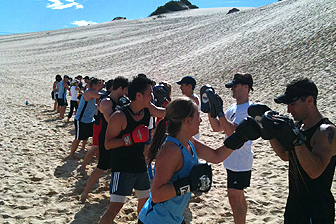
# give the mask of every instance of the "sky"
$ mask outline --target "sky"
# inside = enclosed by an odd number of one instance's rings
[[[19,33],[35,32],[60,29],[97,24],[107,22],[118,16],[130,19],[139,19],[147,17],[158,8],[171,0],[0,0],[0,35],[5,35]],[[188,0],[193,4],[201,8],[236,7],[258,7],[270,4],[278,0]]]

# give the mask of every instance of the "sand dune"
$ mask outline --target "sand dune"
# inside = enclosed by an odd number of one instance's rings
[[[229,91],[223,84],[231,80],[234,72],[249,72],[254,76],[255,88],[250,100],[264,103],[285,114],[286,107],[274,103],[273,98],[284,91],[285,84],[296,77],[305,76],[315,81],[319,89],[318,108],[335,123],[336,119],[335,108],[336,37],[335,2],[327,0],[285,0],[259,8],[245,8],[238,13],[227,15],[229,8],[198,9],[168,14],[161,18],[154,17],[137,20],[123,20],[76,28],[34,33],[0,36],[0,154],[3,164],[0,168],[0,223],[96,223],[107,207],[109,196],[109,175],[104,176],[94,187],[85,205],[80,203],[79,196],[89,177],[76,171],[86,152],[80,151],[78,161],[67,159],[74,133],[73,124],[60,121],[52,110],[50,94],[55,75],[69,75],[73,77],[79,74],[108,79],[121,75],[130,77],[143,72],[155,80],[165,80],[173,83],[173,98],[181,94],[175,82],[185,75],[193,75],[198,81],[196,91],[205,83],[212,84],[223,99],[225,108],[234,102]],[[251,185],[246,191],[249,208],[246,223],[281,223],[288,191],[287,164],[279,159],[264,140],[256,140],[253,147],[255,155]],[[226,192],[226,173],[221,164],[213,165],[214,175],[214,185],[209,193],[193,197],[186,213],[186,222],[191,223],[232,223],[233,219]],[[222,134],[212,132],[206,116],[202,113],[201,140],[215,147],[221,145],[224,138]],[[116,223],[137,223],[136,199],[131,197],[116,219]],[[94,162],[88,166],[90,174],[95,166]],[[336,194],[335,180],[331,190]]]

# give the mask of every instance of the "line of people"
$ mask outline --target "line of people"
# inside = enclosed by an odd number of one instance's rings
[[[169,102],[170,95],[166,88],[155,88],[154,82],[141,73],[129,81],[122,77],[115,78],[110,89],[103,98],[99,90],[99,80],[95,79],[90,80],[87,90],[83,93],[75,118],[76,137],[71,148],[71,156],[74,156],[80,140],[87,141],[93,134],[94,111],[98,98],[100,102],[99,110],[101,114],[99,122],[102,127],[98,132],[98,145],[99,157],[97,168],[93,171],[81,196],[81,201],[85,201],[91,188],[105,170],[111,169],[110,204],[99,223],[111,223],[124,205],[126,197],[134,190],[138,198],[139,223],[184,223],[183,213],[193,191],[206,192],[211,189],[212,173],[207,164],[199,164],[198,157],[210,163],[218,163],[222,162],[227,171],[227,186],[228,196],[235,223],[246,223],[247,206],[244,191],[250,184],[253,160],[252,141],[260,137],[269,141],[276,154],[282,159],[289,162],[289,195],[284,217],[285,223],[333,223],[335,214],[333,195],[330,190],[334,174],[336,157],[335,134],[335,126],[318,111],[316,104],[318,92],[315,84],[307,78],[295,80],[287,86],[285,94],[276,98],[274,102],[286,104],[293,119],[273,111],[265,105],[255,104],[249,100],[249,95],[253,88],[253,80],[251,74],[235,74],[232,81],[226,84],[226,88],[231,89],[232,97],[237,101],[224,112],[222,99],[210,85],[201,88],[200,99],[194,92],[197,81],[189,75],[177,82],[182,92],[188,98],[179,98]],[[224,145],[215,150],[199,141],[200,111],[208,114],[208,119],[214,132],[225,132]],[[153,137],[150,141],[149,125],[152,117],[162,118],[156,125]],[[155,162],[153,180],[151,184],[148,169],[153,161]],[[87,152],[88,158],[84,159],[83,169],[97,149]],[[164,96],[166,104],[161,103]],[[155,91],[153,100],[153,86]]]

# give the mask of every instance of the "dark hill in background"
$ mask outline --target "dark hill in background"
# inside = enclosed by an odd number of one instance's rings
[[[187,0],[183,0],[179,1],[170,1],[163,6],[158,7],[150,16],[158,15],[175,11],[178,11],[190,9],[194,9],[199,8],[195,5],[193,5]]]

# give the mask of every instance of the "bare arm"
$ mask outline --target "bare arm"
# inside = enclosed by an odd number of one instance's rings
[[[173,184],[169,184],[169,182],[174,173],[181,169],[183,165],[183,156],[178,146],[173,143],[167,142],[162,147],[156,160],[156,172],[153,181],[151,190],[152,198],[154,203],[162,202],[170,199],[176,196],[176,192]]]
[[[68,90],[70,90],[70,89],[69,85],[65,82],[63,82],[63,87]]]
[[[311,141],[313,148],[311,152],[308,149],[304,144],[300,146],[295,146],[295,150],[300,163],[303,168],[310,177],[310,178],[315,179],[319,177],[323,172],[329,163],[332,156],[336,155],[336,143],[335,136],[336,130],[334,126],[330,125],[322,125],[318,131],[314,134]]]
[[[209,113],[208,115],[209,121],[212,128],[214,132],[218,132],[223,131],[229,136],[230,135],[234,132],[236,127],[237,127],[237,124],[234,123],[227,120],[228,119],[224,116],[219,118],[212,118]]]
[[[113,108],[112,110],[113,104],[113,103],[110,99],[106,98],[107,99],[103,99],[100,103],[99,111],[100,109],[100,111],[103,115],[106,121],[109,121],[110,117],[113,113]]]
[[[270,143],[274,151],[282,160],[287,161],[289,160],[288,153],[288,151],[285,151],[281,145],[277,140],[273,138],[273,139],[270,140]]]
[[[93,99],[99,99],[101,95],[101,94],[98,93],[98,91],[90,90],[88,90],[84,92],[83,96],[86,101],[89,101]]]
[[[148,108],[150,112],[151,116],[156,117],[165,117],[166,109],[161,107],[156,107],[155,105],[151,103],[149,107]]]
[[[111,149],[118,148],[124,145],[123,139],[121,138],[117,138],[117,137],[120,133],[120,132],[126,128],[127,122],[126,118],[123,112],[119,111],[117,111],[111,116],[108,122],[108,124],[105,136],[105,147],[107,150]]]
[[[225,160],[234,150],[228,148],[224,146],[224,145],[216,149],[214,149],[206,145],[194,138],[193,137],[192,141],[196,149],[196,150],[198,157],[203,159],[207,161],[208,162],[214,163],[216,164],[221,162]]]

